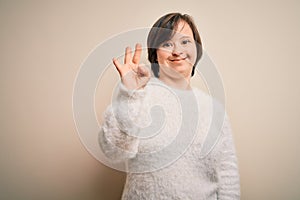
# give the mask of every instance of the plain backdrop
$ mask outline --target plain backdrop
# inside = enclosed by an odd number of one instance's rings
[[[124,173],[105,167],[88,152],[79,139],[73,118],[72,107],[72,95],[74,81],[82,63],[88,55],[97,45],[113,35],[140,27],[149,27],[161,16],[167,13],[176,11],[192,15],[199,28],[203,44],[209,55],[216,65],[222,77],[226,94],[226,108],[231,120],[240,168],[242,199],[267,200],[265,199],[279,200],[284,199],[295,200],[300,198],[300,163],[299,158],[300,142],[300,89],[299,85],[300,63],[299,58],[300,38],[300,1],[225,0],[145,1],[65,1],[2,1],[0,3],[0,133],[0,199],[85,199],[89,200],[100,199],[116,200],[120,198],[125,178]],[[99,91],[97,95],[97,113],[101,115],[110,98]],[[110,80],[113,85],[118,77],[117,72],[112,67]],[[107,92],[112,85],[98,86]]]

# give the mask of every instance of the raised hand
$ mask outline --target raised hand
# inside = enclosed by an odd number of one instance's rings
[[[113,58],[113,62],[120,75],[122,82],[127,88],[132,90],[136,89],[140,89],[144,87],[150,79],[150,72],[148,68],[143,64],[139,64],[142,51],[142,48],[140,44],[136,44],[135,48],[135,52],[132,58],[132,52],[130,47],[127,47],[125,51],[125,55],[124,64],[122,64],[115,58]]]

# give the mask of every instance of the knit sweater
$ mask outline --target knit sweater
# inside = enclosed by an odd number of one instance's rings
[[[213,127],[213,109],[223,110],[222,106],[213,107],[215,100],[201,90],[194,88],[190,90],[180,90],[169,87],[156,79],[152,79],[144,89],[132,91],[127,89],[124,85],[120,84],[117,99],[105,111],[103,124],[99,136],[99,143],[103,152],[113,165],[117,163],[124,163],[122,170],[128,172],[122,196],[122,200],[161,200],[168,199],[212,200],[240,199],[240,187],[237,160],[228,116],[226,114],[219,130]]]

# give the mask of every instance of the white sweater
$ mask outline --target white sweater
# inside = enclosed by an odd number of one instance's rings
[[[117,99],[112,105],[108,107],[104,115],[104,121],[99,137],[99,143],[103,152],[110,160],[113,167],[116,163],[124,163],[122,170],[127,172],[127,177],[122,197],[125,200],[148,200],[179,199],[204,200],[217,199],[221,200],[234,199],[240,199],[240,188],[238,168],[234,145],[228,117],[225,112],[225,118],[219,130],[213,121],[217,119],[212,120],[213,110],[212,98],[200,90],[196,89],[190,90],[178,90],[167,86],[156,79],[152,79],[143,90],[129,91],[121,83]],[[218,106],[213,108],[222,116],[223,107],[218,104],[213,104]]]

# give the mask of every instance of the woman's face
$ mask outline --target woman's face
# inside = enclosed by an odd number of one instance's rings
[[[190,27],[185,21],[181,20],[178,24],[177,28],[175,31],[175,33],[171,39],[162,43],[157,50],[157,59],[159,66],[159,78],[165,78],[167,77],[172,78],[183,78],[190,79],[193,66],[196,60],[197,55],[197,51],[195,41],[194,41],[192,29]]]

